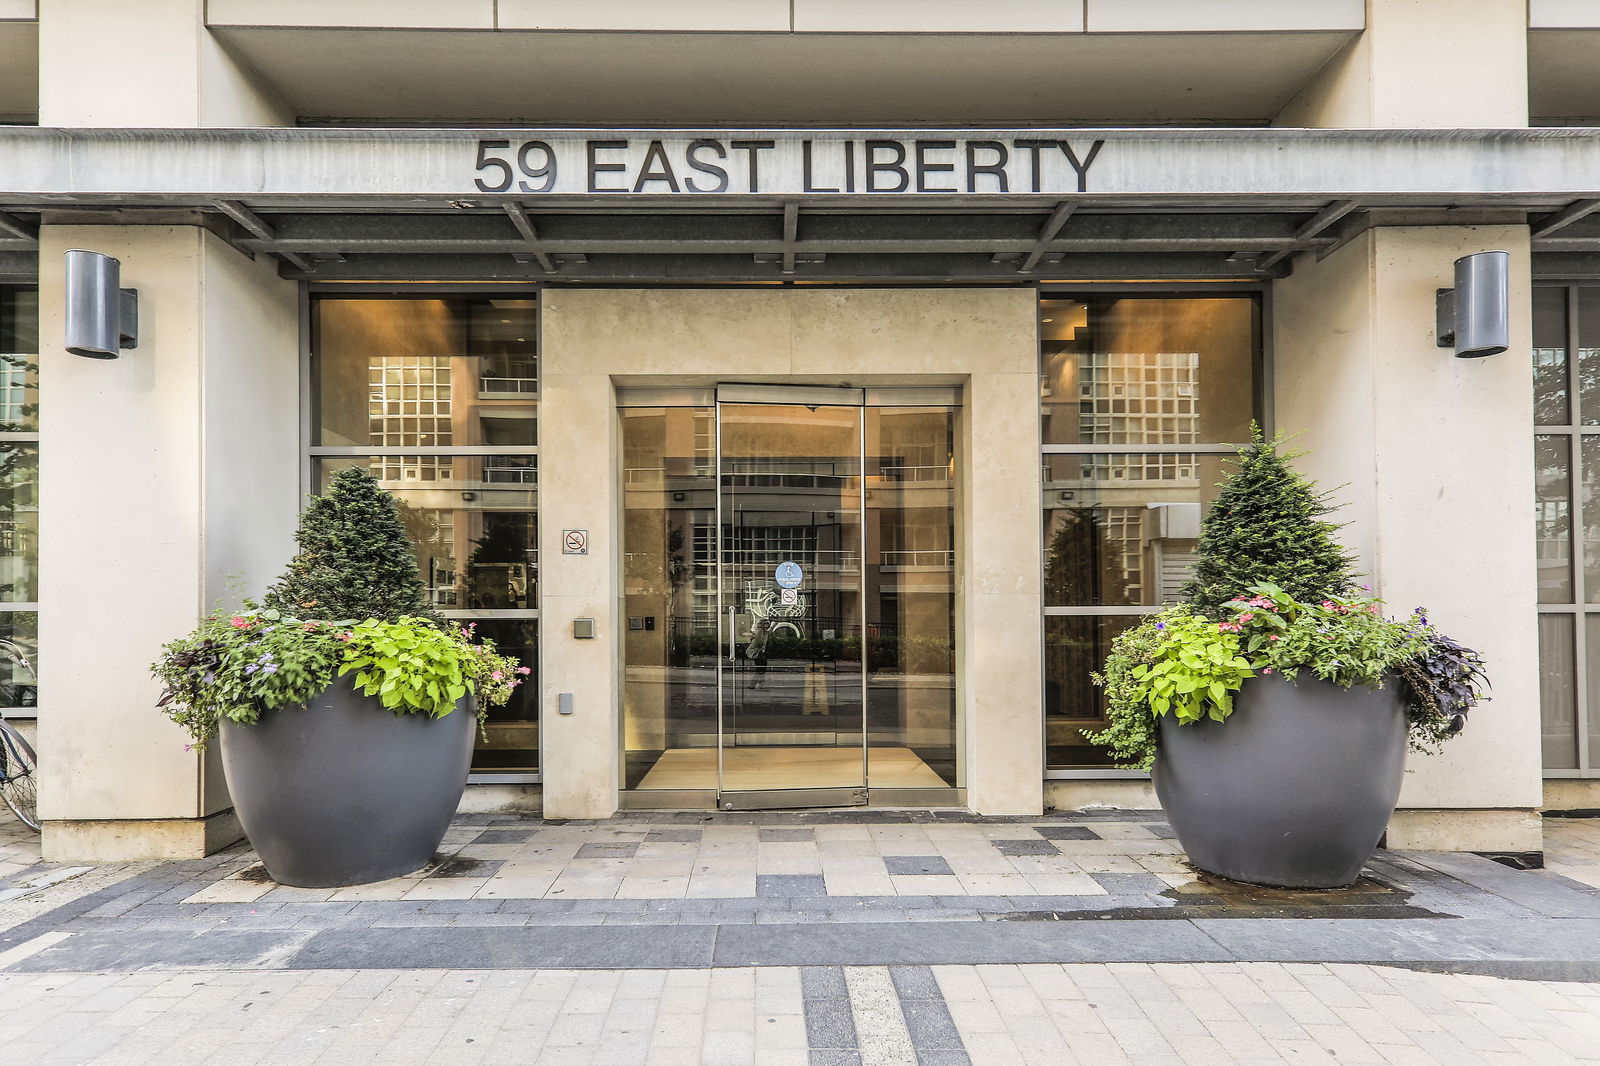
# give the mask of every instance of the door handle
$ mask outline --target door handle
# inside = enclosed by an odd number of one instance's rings
[[[736,636],[736,621],[735,614],[736,608],[730,605],[727,609],[728,621],[728,660],[730,665],[736,665],[737,661]]]

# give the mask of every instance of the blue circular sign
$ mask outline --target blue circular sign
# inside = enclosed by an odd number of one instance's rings
[[[774,577],[778,587],[785,589],[791,589],[799,587],[803,578],[803,571],[799,564],[792,561],[784,561],[776,568]]]

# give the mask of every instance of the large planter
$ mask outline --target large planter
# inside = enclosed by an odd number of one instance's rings
[[[1358,686],[1346,689],[1303,672],[1295,684],[1274,676],[1245,680],[1228,721],[1179,725],[1172,714],[1160,718],[1160,746],[1152,774],[1156,793],[1181,844],[1196,867],[1233,880],[1280,887],[1327,888],[1351,884],[1374,852],[1398,800],[1409,726],[1396,681],[1380,689]]]
[[[460,700],[450,715],[396,714],[356,690],[347,677],[304,706],[265,712],[254,726],[223,722],[220,747],[228,788],[246,834],[272,878],[283,885],[319,888],[370,883],[412,872],[431,861],[458,806],[469,768],[477,719],[471,695]]]

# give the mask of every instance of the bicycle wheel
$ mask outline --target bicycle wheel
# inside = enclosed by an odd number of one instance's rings
[[[36,791],[36,760],[33,748],[11,727],[0,720],[0,797],[25,825],[36,831],[41,829],[37,814]]]

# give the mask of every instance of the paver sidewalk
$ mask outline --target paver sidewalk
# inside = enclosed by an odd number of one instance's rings
[[[1600,1060],[1600,893],[1584,874],[1600,864],[1597,822],[1550,820],[1551,871],[1520,871],[1474,855],[1381,852],[1352,889],[1303,894],[1234,885],[1190,870],[1157,812],[1119,812],[1005,820],[927,811],[734,814],[643,814],[580,824],[506,815],[459,818],[435,863],[411,876],[357,889],[303,890],[274,885],[243,846],[203,860],[90,870],[32,862],[0,880],[18,898],[0,905],[0,1041],[8,1060],[47,1063],[772,1063],[1448,1063]],[[0,848],[26,845],[1,828]]]

